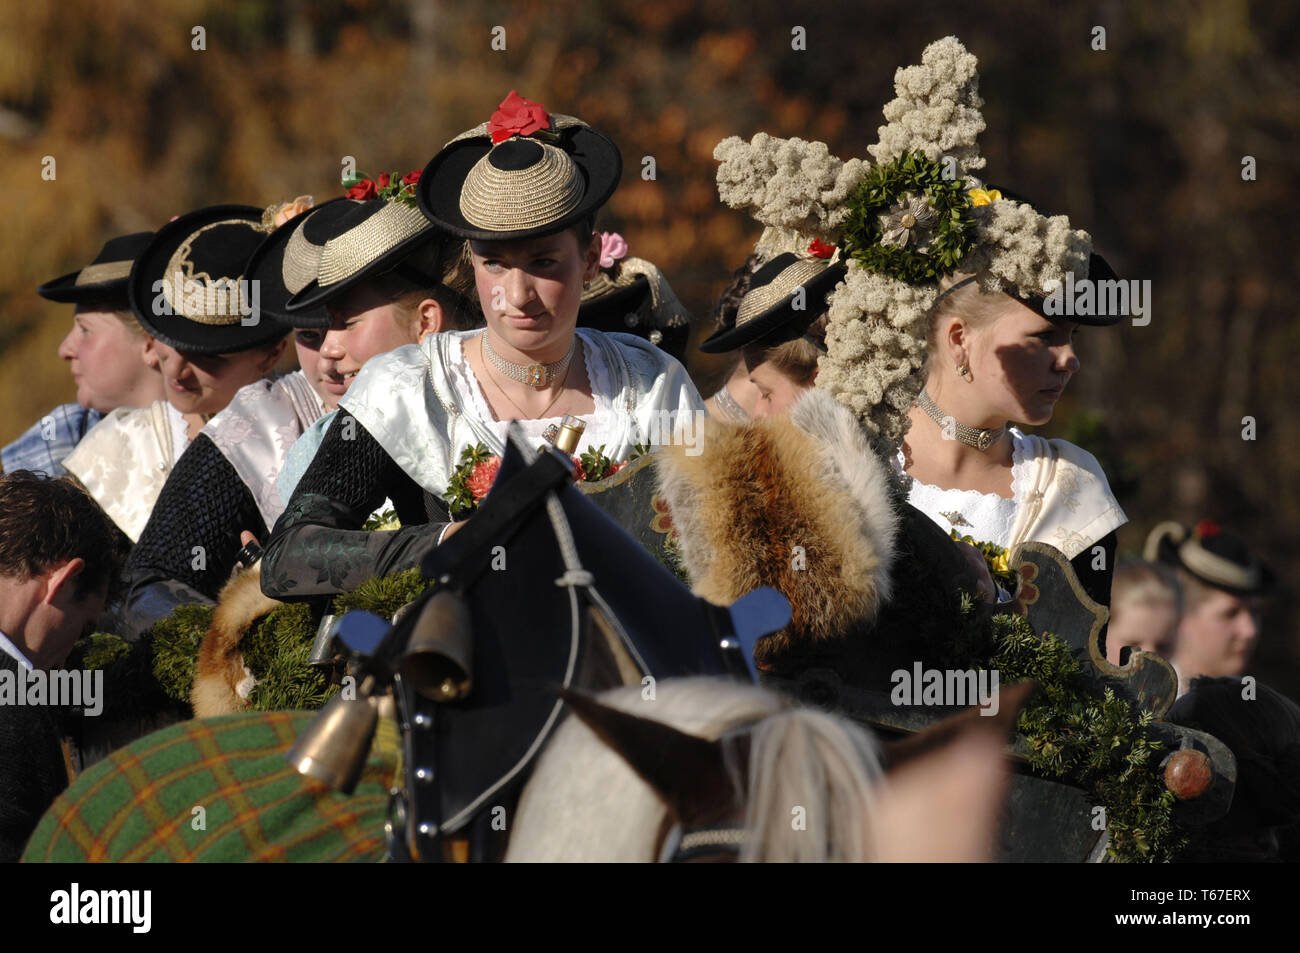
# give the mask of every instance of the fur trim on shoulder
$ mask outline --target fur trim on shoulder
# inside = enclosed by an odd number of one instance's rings
[[[851,413],[827,395],[814,389],[802,396],[788,418],[770,418],[743,425],[707,420],[701,444],[705,452],[691,458],[679,447],[669,448],[656,462],[661,491],[669,507],[682,560],[697,595],[724,606],[760,586],[768,585],[784,593],[792,604],[792,624],[771,642],[770,651],[844,636],[854,626],[873,619],[890,594],[890,568],[894,558],[897,516],[890,501],[889,480],[884,464],[870,451],[867,437]]]
[[[233,577],[222,590],[209,628],[198,653],[191,699],[195,717],[209,717],[239,712],[246,709],[251,676],[244,665],[240,644],[243,636],[256,620],[282,603],[263,595],[260,584],[260,563]]]

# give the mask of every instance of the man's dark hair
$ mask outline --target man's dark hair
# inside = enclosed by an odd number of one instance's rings
[[[24,469],[0,476],[0,575],[13,576],[26,581],[74,558],[83,558],[85,567],[76,580],[74,594],[78,599],[97,591],[107,583],[111,595],[115,588],[122,561],[121,534],[98,504],[71,477],[51,478]]]

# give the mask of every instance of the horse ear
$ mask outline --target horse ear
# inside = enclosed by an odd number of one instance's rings
[[[731,801],[731,783],[726,766],[722,743],[691,735],[654,720],[633,715],[605,705],[583,693],[561,688],[561,696],[578,717],[609,747],[621,757],[658,794],[680,819],[693,820],[700,816],[703,808],[715,805],[721,797]]]
[[[979,707],[972,707],[942,720],[903,740],[882,744],[884,761],[887,770],[892,770],[946,744],[970,731],[987,731],[1005,739],[1013,731],[1021,710],[1039,689],[1037,681],[1027,680],[1002,689],[999,694],[999,706],[996,715],[984,716]]]

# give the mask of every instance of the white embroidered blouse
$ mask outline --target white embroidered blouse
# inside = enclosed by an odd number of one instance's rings
[[[64,462],[65,468],[79,481],[133,543],[137,541],[170,473],[189,443],[186,423],[181,413],[167,401],[156,401],[148,408],[117,408],[90,430]]]
[[[1026,435],[1013,426],[1010,431],[1013,440],[1012,499],[976,491],[942,488],[911,479],[908,502],[928,516],[942,529],[1008,548],[1033,540],[1050,544],[1071,558],[1128,521],[1094,456],[1063,440]],[[904,472],[901,450],[892,463],[898,472]]]

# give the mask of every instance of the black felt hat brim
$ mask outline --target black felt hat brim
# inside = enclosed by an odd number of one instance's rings
[[[837,262],[802,286],[805,290],[805,308],[798,310],[793,308],[793,292],[776,305],[745,323],[716,332],[699,345],[699,350],[705,353],[716,354],[737,350],[750,345],[761,343],[764,339],[802,323],[804,328],[812,324],[826,309],[825,297],[832,291],[836,283],[844,277],[847,269],[843,263]],[[750,291],[758,290],[755,286],[751,286]]]
[[[129,297],[126,278],[103,283],[75,285],[81,271],[76,271],[52,280],[38,287],[37,293],[42,297],[55,302],[74,304],[100,303],[119,305],[124,308],[129,308]]]
[[[76,285],[81,269],[51,280],[37,288],[37,294],[51,301],[76,304],[101,303],[129,310],[128,275],[108,281]],[[154,237],[152,232],[141,232],[118,237],[109,241],[96,259],[88,267],[103,263],[100,259],[108,252],[109,260],[133,262]]]
[[[181,244],[192,234],[204,226],[226,219],[244,219],[252,226],[260,225],[263,209],[249,206],[224,205],[205,208],[182,216],[164,226],[136,260],[128,282],[131,308],[144,328],[154,338],[179,351],[200,354],[221,354],[236,353],[271,344],[287,335],[292,330],[286,322],[268,312],[259,313],[257,323],[246,326],[240,321],[224,325],[207,325],[189,320],[179,313],[154,315],[153,304],[159,294],[154,289],[156,282],[164,278],[168,263]],[[248,249],[244,256],[245,263],[260,242],[258,233],[250,231]]]
[[[1051,321],[1071,323],[1094,327],[1110,327],[1122,321],[1125,316],[1121,314],[1107,315],[1080,315],[1064,314],[1048,315],[1045,310],[1046,298],[1040,295],[1032,295],[1027,298],[1022,298],[1012,292],[1013,296],[1032,310]],[[1118,280],[1117,275],[1105,259],[1094,252],[1089,259],[1088,280],[1093,282]]]
[[[1276,573],[1264,562],[1257,562],[1260,573],[1260,583],[1254,587],[1237,587],[1209,577],[1184,562],[1179,551],[1179,544],[1169,537],[1160,539],[1158,550],[1158,557],[1161,562],[1178,567],[1208,587],[1222,590],[1240,597],[1269,595],[1275,588],[1277,583]]]
[[[436,227],[431,226],[402,241],[346,278],[327,286],[320,285],[318,280],[314,280],[289,299],[285,310],[292,320],[297,320],[296,315],[304,310],[320,308],[368,280],[390,271],[421,245],[433,239],[437,235]],[[429,276],[431,281],[437,282],[437,276]]]
[[[431,221],[452,234],[469,240],[488,241],[518,240],[554,234],[591,216],[606,203],[617,187],[622,173],[622,158],[617,146],[606,136],[586,126],[573,126],[562,130],[560,147],[569,154],[585,179],[583,197],[575,209],[544,226],[506,231],[485,230],[467,221],[459,209],[462,187],[471,170],[492,148],[491,139],[486,136],[458,140],[448,145],[431,160],[422,173],[416,190],[420,208]]]
[[[259,281],[262,309],[283,320],[293,328],[306,329],[328,329],[333,321],[322,306],[291,312],[286,308],[293,295],[284,284],[283,275],[284,256],[290,238],[306,219],[324,209],[338,208],[340,203],[348,201],[344,196],[321,203],[296,216],[279,227],[262,242],[249,259],[246,271],[250,279]]]

